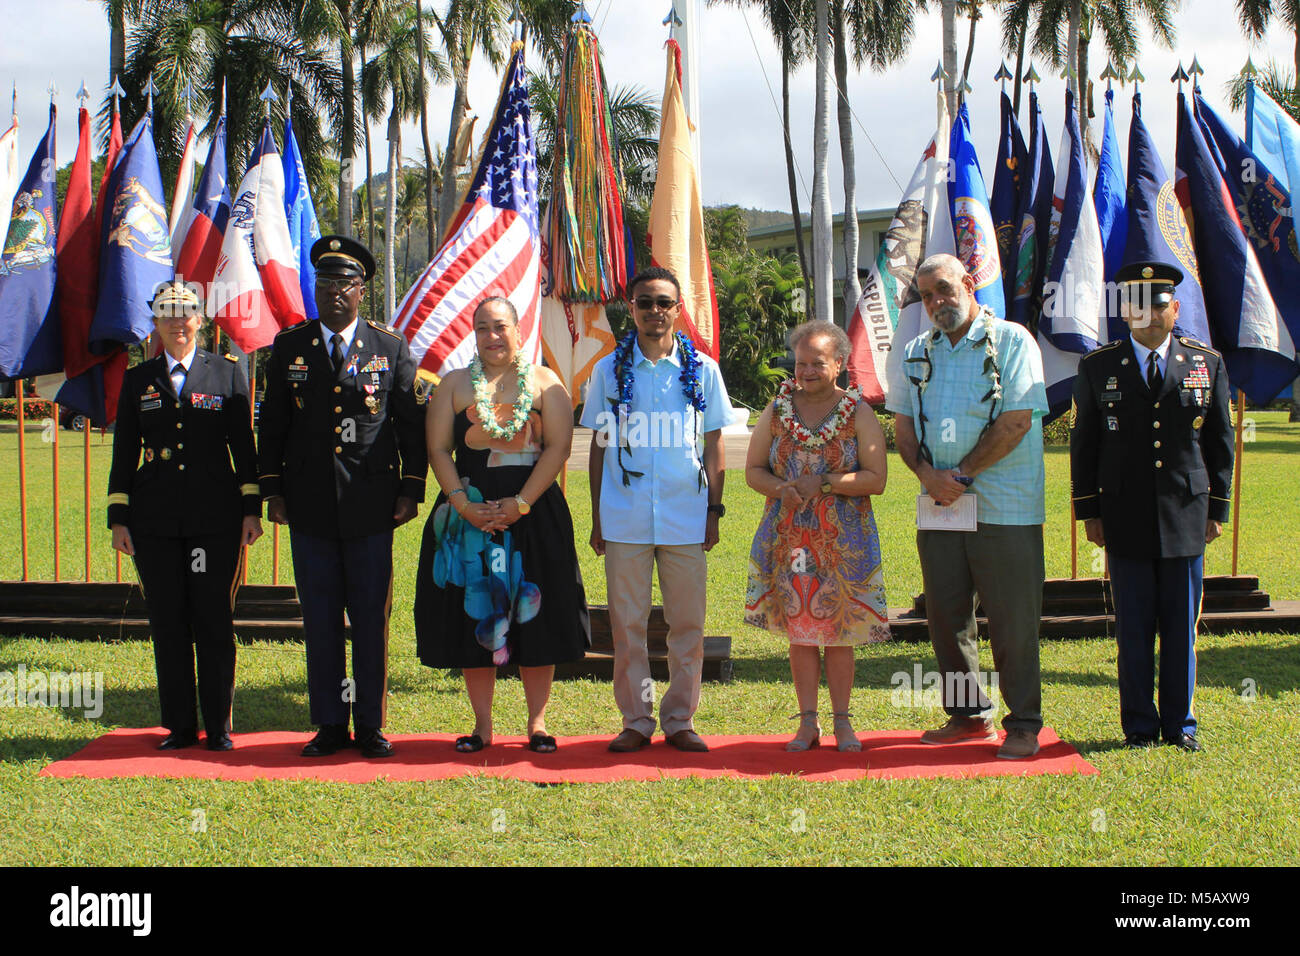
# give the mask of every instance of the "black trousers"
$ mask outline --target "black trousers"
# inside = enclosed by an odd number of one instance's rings
[[[244,557],[238,528],[228,534],[185,537],[158,537],[132,532],[137,572],[147,604],[153,637],[163,727],[173,732],[196,730],[195,647],[198,667],[198,702],[207,734],[231,730],[236,655],[233,628],[233,605]]]

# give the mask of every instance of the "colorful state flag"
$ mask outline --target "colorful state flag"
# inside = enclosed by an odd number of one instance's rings
[[[1104,317],[1104,261],[1100,235],[1083,146],[1081,130],[1072,90],[1066,89],[1066,117],[1061,150],[1056,171],[1051,230],[1048,243],[1049,263],[1037,336],[1042,357],[1050,412],[1044,421],[1049,421],[1069,408],[1079,357],[1109,340]]]
[[[599,359],[613,351],[616,345],[603,303],[566,302],[552,296],[544,296],[541,305],[541,350],[547,366],[559,375],[569,393],[575,409],[582,401],[581,390]]]
[[[1177,177],[1188,198],[1187,217],[1197,249],[1202,252],[1202,277],[1207,311],[1212,319],[1213,345],[1224,353],[1233,387],[1244,390],[1252,401],[1270,401],[1296,374],[1294,341],[1270,292],[1257,256],[1239,216],[1226,177],[1237,173],[1227,170],[1199,117],[1194,117],[1183,94],[1179,94]]]
[[[1113,113],[1113,90],[1107,89],[1105,96],[1104,129],[1103,140],[1094,188],[1094,202],[1101,236],[1105,266],[1105,280],[1109,283],[1122,264],[1127,234],[1126,180],[1118,143]],[[1117,315],[1111,310],[1110,338],[1114,340],[1124,330],[1113,325]]]
[[[1170,181],[1141,115],[1141,94],[1135,93],[1133,99],[1133,115],[1130,127],[1127,204],[1128,224],[1123,264],[1150,261],[1168,262],[1180,269],[1185,276],[1176,289],[1180,310],[1176,331],[1207,343],[1212,341],[1201,284],[1198,258],[1184,212],[1187,204],[1185,183]],[[1129,335],[1116,308],[1111,308],[1111,326],[1117,336]]]
[[[185,141],[178,171],[169,220],[173,263],[179,259],[181,249],[193,212],[192,199],[193,195],[196,143],[197,134],[193,116],[187,116]]]
[[[668,51],[654,194],[651,202],[647,240],[653,264],[671,270],[681,285],[680,330],[689,335],[697,347],[716,360],[719,356],[720,340],[719,320],[710,261],[705,238],[701,193],[691,143],[691,127],[682,99],[681,51],[677,42],[671,39],[667,41]]]
[[[481,300],[494,295],[510,299],[518,314],[523,356],[534,362],[539,358],[541,316],[540,259],[536,157],[522,48],[515,50],[505,70],[498,102],[464,204],[450,225],[443,244],[398,307],[392,326],[405,335],[422,372],[439,378],[454,369],[468,366],[474,355],[473,312]]]
[[[1005,316],[1010,315],[1014,299],[1019,229],[1022,210],[1025,204],[1029,179],[1029,154],[1009,97],[1003,92],[1001,96],[1001,126],[997,161],[990,200],[990,210],[996,234],[1005,300]]]
[[[937,131],[923,153],[882,242],[881,249],[863,283],[862,294],[846,328],[851,347],[848,365],[850,383],[861,389],[865,400],[876,405],[884,400],[891,388],[907,385],[901,370],[903,347],[930,325],[915,287],[915,272],[920,263],[930,255],[943,252],[953,254],[955,247],[948,202],[948,120],[945,97],[941,90],[937,96],[939,115]]]
[[[10,126],[0,137],[0,244],[7,233],[14,199],[22,172],[19,149],[19,124],[15,115]]]
[[[227,168],[225,115],[218,118],[210,143],[206,162],[192,204],[185,234],[181,237],[180,250],[175,262],[176,277],[201,285],[205,301],[217,267],[231,206]]]
[[[1295,339],[1286,325],[1265,279],[1256,251],[1238,214],[1231,190],[1225,179],[1226,157],[1217,156],[1207,137],[1205,128],[1193,114],[1183,91],[1178,94],[1176,173],[1189,201],[1191,233],[1198,251],[1207,312],[1213,323],[1213,345],[1223,353],[1233,387],[1243,391],[1252,402],[1268,403],[1295,379],[1300,370],[1296,360]],[[1241,175],[1238,166],[1229,175]]]
[[[980,304],[989,306],[999,313],[1005,310],[1005,305],[997,240],[984,181],[971,137],[967,105],[962,103],[952,129],[950,148],[952,177],[948,185],[957,256],[975,282],[975,297]]]
[[[1049,235],[1055,174],[1037,94],[1030,92],[1029,175],[1020,212],[1020,227],[1017,244],[1015,291],[1011,297],[1012,309],[1007,319],[1035,329],[1042,307],[1042,290],[1048,263],[1046,239]]]
[[[318,318],[315,296],[315,269],[310,260],[311,247],[321,234],[311,195],[303,161],[293,130],[291,116],[286,108],[283,158],[285,189],[285,210],[289,234],[293,250],[293,260],[298,268],[300,289],[306,316],[310,319]]]
[[[1280,184],[1290,193],[1300,181],[1300,126],[1289,114],[1254,83],[1247,84],[1245,108],[1246,128],[1246,144],[1273,173]]]
[[[56,294],[56,108],[51,102],[48,130],[35,151],[14,198],[9,226],[0,256],[0,378],[22,378],[58,372],[64,366]]]
[[[174,277],[168,214],[152,132],[152,115],[146,112],[126,140],[109,179],[102,219],[98,298],[89,336],[91,352],[105,355],[118,345],[143,341],[153,330],[152,312],[149,304],[157,287]]]
[[[305,311],[285,211],[283,168],[268,116],[232,204],[207,302],[207,312],[243,353],[270,345],[278,331],[305,319]]]

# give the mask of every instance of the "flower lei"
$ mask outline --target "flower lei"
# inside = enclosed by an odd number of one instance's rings
[[[794,411],[793,398],[796,391],[796,381],[790,377],[780,384],[774,403],[774,411],[780,424],[802,445],[811,449],[819,448],[835,437],[844,425],[854,417],[856,405],[861,398],[861,390],[853,385],[847,389],[844,397],[837,404],[833,414],[827,417],[816,431],[810,429],[800,421]]]
[[[996,416],[997,403],[1002,399],[1001,371],[998,362],[998,354],[993,337],[994,312],[987,306],[982,306],[981,313],[984,325],[982,338],[973,341],[973,347],[983,347],[985,353],[983,372],[990,380],[990,387],[980,401],[990,403],[988,417],[976,441],[991,427]],[[923,410],[923,397],[933,373],[932,347],[944,333],[937,327],[924,336],[923,356],[905,359],[905,364],[916,363],[925,365],[920,378],[909,374],[908,378],[917,390],[917,409],[920,426],[919,454],[928,463],[933,465],[934,459],[926,441],[926,424],[928,420]]]
[[[630,487],[632,477],[643,477],[645,472],[631,471],[623,465],[624,450],[631,454],[626,439],[626,423],[632,401],[634,374],[632,366],[632,354],[637,332],[635,328],[626,333],[614,349],[614,369],[619,398],[609,401],[618,418],[617,462],[621,472],[624,486]],[[674,335],[680,352],[682,370],[679,376],[683,394],[695,411],[696,427],[698,432],[698,417],[707,407],[699,377],[701,361],[691,340],[679,331]],[[699,475],[699,487],[703,489],[705,478],[702,466]]]
[[[532,365],[520,353],[514,360],[517,376],[518,396],[513,405],[513,413],[510,420],[504,426],[498,422],[492,403],[493,394],[486,380],[480,358],[476,355],[469,364],[470,376],[474,391],[476,409],[482,428],[489,437],[509,442],[527,424],[532,410],[534,398],[532,391]]]

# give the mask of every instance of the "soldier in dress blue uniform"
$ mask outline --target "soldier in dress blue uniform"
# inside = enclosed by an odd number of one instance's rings
[[[259,422],[259,467],[269,520],[289,525],[296,583],[303,610],[311,717],[320,730],[302,753],[322,757],[352,744],[348,720],[355,726],[357,745],[365,757],[390,757],[393,748],[381,733],[386,704],[388,619],[391,603],[393,530],[416,516],[424,491],[427,466],[423,409],[416,395],[416,365],[404,337],[385,326],[357,319],[365,284],[375,273],[374,259],[363,244],[342,236],[324,236],[311,247],[311,260],[316,268],[316,300],[320,318],[297,324],[276,336],[265,372],[266,387]],[[344,609],[351,625],[353,682],[347,679]]]
[[[198,295],[181,281],[163,285],[151,302],[162,353],[127,370],[120,394],[109,483],[108,518],[114,549],[133,557],[147,604],[154,645],[163,725],[169,732],[158,748],[168,750],[196,744],[195,649],[198,663],[198,698],[209,750],[231,750],[230,732],[236,658],[232,611],[243,563],[244,547],[261,536],[261,511],[247,377],[231,356],[217,356],[195,346],[204,317]]]
[[[1085,521],[1087,539],[1107,551],[1116,615],[1121,722],[1127,747],[1141,747],[1164,741],[1190,751],[1200,750],[1192,708],[1196,671],[1194,640],[1201,604],[1204,548],[1219,535],[1228,516],[1234,453],[1227,370],[1218,352],[1173,330],[1180,306],[1174,295],[1182,271],[1162,262],[1138,262],[1122,267],[1116,275],[1121,313],[1131,336],[1095,350],[1080,361],[1074,389],[1075,417],[1071,434],[1072,491],[1076,517]],[[1160,634],[1159,706],[1152,701],[1155,632]]]

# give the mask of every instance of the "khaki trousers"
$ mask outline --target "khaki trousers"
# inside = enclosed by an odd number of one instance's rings
[[[623,718],[623,727],[650,737],[655,730],[654,701],[655,688],[650,670],[647,647],[647,626],[651,607],[652,575],[656,563],[668,627],[669,687],[659,705],[659,722],[668,737],[684,729],[693,729],[693,716],[700,700],[707,577],[706,555],[701,544],[679,545],[632,544],[606,541],[605,564],[612,635],[615,655],[613,684],[615,699]]]

